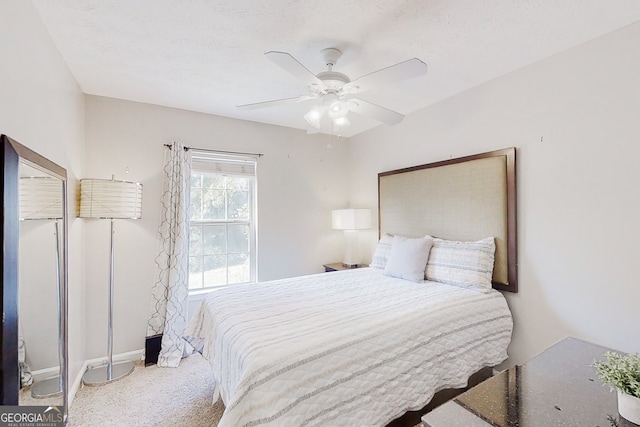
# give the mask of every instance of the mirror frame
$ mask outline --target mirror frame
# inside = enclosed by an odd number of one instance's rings
[[[2,227],[3,254],[2,263],[2,287],[1,300],[3,311],[3,318],[0,339],[1,352],[0,359],[0,376],[1,380],[0,395],[0,405],[18,405],[20,386],[20,377],[18,359],[18,278],[19,261],[18,257],[19,241],[19,167],[21,162],[62,180],[63,213],[62,228],[62,272],[60,286],[61,310],[60,317],[63,348],[60,370],[64,385],[63,394],[64,417],[65,423],[68,415],[68,331],[67,295],[68,277],[68,219],[67,174],[65,169],[5,135],[0,135],[3,151],[2,196],[3,200]]]

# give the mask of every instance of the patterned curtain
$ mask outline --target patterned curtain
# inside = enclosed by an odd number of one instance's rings
[[[189,151],[180,143],[174,142],[165,152],[165,158],[163,182],[163,192],[161,202],[161,220],[159,229],[158,253],[156,258],[157,278],[152,291],[152,304],[148,326],[147,337],[161,335],[161,346],[157,364],[162,367],[177,367],[182,357],[185,342],[182,337],[186,327],[188,287],[188,262],[189,224],[188,220],[190,188],[191,158]]]

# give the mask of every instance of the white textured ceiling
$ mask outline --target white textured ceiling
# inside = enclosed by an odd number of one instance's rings
[[[60,52],[85,93],[173,107],[224,116],[303,129],[308,129],[302,115],[313,105],[313,101],[253,111],[239,111],[236,105],[308,94],[306,86],[264,57],[263,53],[272,50],[289,52],[315,74],[326,69],[320,54],[324,47],[337,47],[345,53],[333,69],[354,78],[416,56],[428,64],[426,75],[362,94],[362,98],[402,113],[407,114],[474,86],[558,52],[640,20],[640,0],[268,0],[32,0]],[[375,121],[351,113],[352,126],[342,134],[349,137],[380,124]]]

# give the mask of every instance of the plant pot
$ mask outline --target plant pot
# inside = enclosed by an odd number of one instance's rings
[[[618,411],[621,416],[627,420],[640,425],[640,398],[627,394],[617,389],[618,403]]]

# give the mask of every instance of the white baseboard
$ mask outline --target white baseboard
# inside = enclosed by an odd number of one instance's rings
[[[87,369],[105,365],[107,364],[107,356],[88,360],[83,363],[81,370],[72,383],[68,390],[69,394],[68,401],[70,407],[72,403],[75,395],[82,385],[82,378]],[[113,355],[113,362],[126,361],[135,361],[143,360],[144,356],[144,349],[140,349],[134,351]]]
[[[47,368],[32,371],[31,373],[34,382],[36,382],[57,376],[59,375],[59,366]]]

